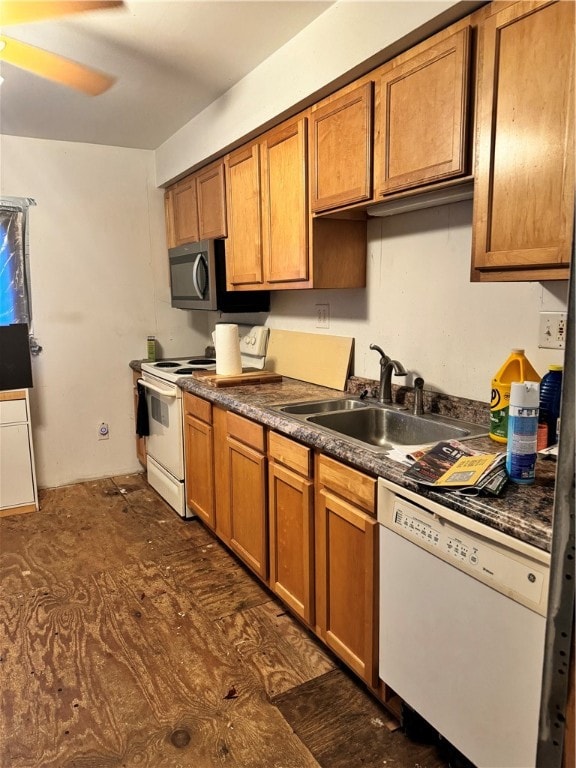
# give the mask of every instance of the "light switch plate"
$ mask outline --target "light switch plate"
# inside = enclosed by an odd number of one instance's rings
[[[540,348],[553,349],[565,349],[565,341],[567,317],[566,312],[540,312],[539,339],[538,345]]]

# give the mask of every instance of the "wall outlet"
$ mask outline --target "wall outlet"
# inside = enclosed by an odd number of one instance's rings
[[[538,345],[540,348],[553,349],[565,349],[565,341],[567,316],[566,312],[540,312],[539,340]]]
[[[315,305],[316,311],[316,328],[326,329],[330,329],[330,305],[327,303],[319,304],[321,303]]]
[[[109,425],[106,423],[101,423],[98,428],[98,439],[101,440],[109,439]]]

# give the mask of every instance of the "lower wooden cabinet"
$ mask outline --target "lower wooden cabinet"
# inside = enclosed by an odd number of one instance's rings
[[[230,520],[230,548],[258,575],[266,581],[268,574],[267,478],[266,473],[265,436],[263,427],[242,417],[232,413],[227,413],[227,455]]]
[[[207,401],[186,392],[183,396],[185,463],[186,504],[192,510],[211,528],[215,529],[214,452],[214,448],[212,420],[212,405]]]
[[[306,624],[312,625],[314,621],[314,490],[312,475],[312,453],[310,449],[274,432],[269,432],[268,439],[269,468],[268,473],[269,501],[269,525],[270,587]]]
[[[187,504],[216,534],[285,604],[298,617],[361,678],[377,692],[377,638],[378,528],[376,518],[376,479],[336,461],[278,433],[268,431],[261,425],[190,394],[184,393]]]
[[[146,437],[142,437],[136,434],[136,451],[137,457],[142,466],[146,468],[147,464],[146,441]],[[137,419],[138,405],[139,394],[138,393],[138,381],[140,377],[139,372],[133,371],[133,384],[134,406],[135,424]]]
[[[327,457],[319,456],[317,463],[316,524],[316,630],[328,646],[369,685],[374,687],[377,683],[377,605],[378,549],[377,523],[375,516],[376,480]]]

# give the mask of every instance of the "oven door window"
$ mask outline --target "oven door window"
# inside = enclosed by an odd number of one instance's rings
[[[168,429],[170,424],[169,407],[167,402],[151,394],[150,401],[150,414],[152,419],[159,424]]]
[[[150,429],[147,441],[147,453],[179,481],[183,481],[184,473],[181,399],[177,397],[164,397],[147,390],[147,400],[149,416]]]

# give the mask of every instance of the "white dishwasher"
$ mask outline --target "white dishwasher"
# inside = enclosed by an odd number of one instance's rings
[[[479,768],[534,768],[536,755],[550,555],[386,480],[378,479],[378,520],[380,524],[379,677],[441,734]]]

